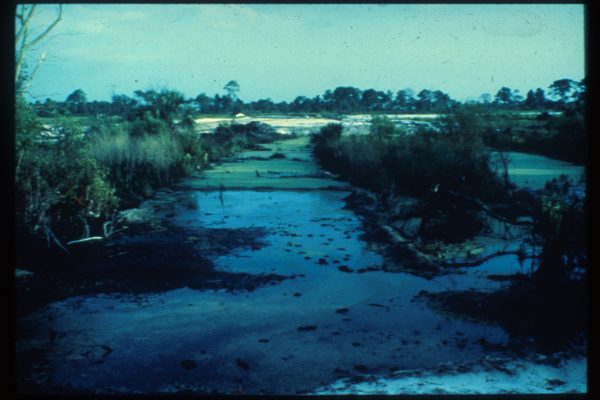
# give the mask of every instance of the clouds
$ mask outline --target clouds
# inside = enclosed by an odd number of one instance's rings
[[[52,62],[41,69],[37,79],[55,87],[57,93],[61,86],[72,85],[83,88],[90,97],[106,98],[109,87],[117,82],[121,91],[129,94],[142,83],[165,82],[193,97],[200,92],[221,93],[224,82],[234,79],[241,83],[243,99],[249,100],[269,95],[276,100],[289,100],[299,94],[312,96],[340,84],[396,90],[405,87],[442,89],[457,97],[476,96],[489,89],[491,75],[496,77],[495,85],[513,85],[544,86],[561,77],[581,78],[583,71],[583,7],[548,5],[508,6],[482,5],[387,5],[381,8],[373,5],[216,4],[176,5],[158,4],[116,5],[77,4],[65,5],[63,18],[46,49]],[[56,6],[40,5],[40,15],[50,20]]]

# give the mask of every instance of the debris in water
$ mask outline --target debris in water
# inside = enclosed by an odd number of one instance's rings
[[[317,329],[316,325],[309,325],[305,326],[297,327],[298,331],[313,331]]]

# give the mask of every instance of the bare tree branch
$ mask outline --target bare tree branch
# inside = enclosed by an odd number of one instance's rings
[[[32,72],[26,83],[23,83],[23,85],[20,89],[20,92],[26,92],[35,77],[36,74],[39,68],[44,61],[46,56],[45,52],[41,55],[40,59],[36,65],[36,66]]]
[[[491,211],[487,206],[477,199],[463,194],[448,190],[445,190],[446,193],[456,197],[460,198],[469,202],[475,205],[480,209],[493,218],[506,223],[514,225],[529,226],[533,226],[535,223],[528,221],[523,221],[511,220]]]
[[[21,13],[16,16],[20,20],[21,25],[15,36],[16,60],[15,79],[15,83],[17,83],[21,77],[21,71],[25,53],[31,48],[37,44],[47,36],[62,19],[62,4],[59,4],[59,10],[56,18],[46,29],[31,41],[28,40],[28,26],[32,19],[36,6],[37,5],[32,5],[28,12],[26,6],[22,6]],[[43,54],[27,83],[26,87],[28,87],[39,67],[44,60],[46,54]],[[23,88],[20,92],[24,92]],[[26,12],[28,14],[24,16]]]
[[[59,4],[59,13],[57,17],[47,29],[39,35],[36,38],[26,45],[27,48],[34,46],[42,40],[43,38],[47,36],[52,29],[58,24],[62,18],[62,4]]]
[[[24,14],[26,11],[26,6],[22,6],[21,14],[17,14],[17,19],[18,17],[21,23],[21,26],[17,32],[15,38],[15,42],[18,43],[19,38],[27,28],[27,26],[29,23],[33,15],[36,5],[32,5],[27,16],[25,17],[24,18]]]
[[[100,236],[91,236],[93,237],[88,237],[83,239],[75,240],[74,240],[67,242],[67,245],[71,245],[76,244],[88,242],[92,241],[103,240],[104,238]]]
[[[27,28],[24,29],[21,40],[21,45],[17,48],[16,52],[17,58],[16,62],[15,83],[16,81],[17,83],[20,78],[20,72],[23,61],[23,59],[25,52],[24,48],[26,40],[27,40],[28,32]]]

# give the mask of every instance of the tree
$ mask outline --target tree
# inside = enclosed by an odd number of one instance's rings
[[[324,105],[323,100],[319,94],[312,99],[311,111],[316,112],[317,112],[321,111],[324,107]]]
[[[331,90],[327,89],[323,94],[322,103],[324,107],[324,109],[328,111],[332,111],[334,106],[333,97],[333,95]]]
[[[209,111],[212,104],[211,98],[204,93],[201,93],[197,96],[196,96],[195,100],[198,106],[198,111],[201,112],[205,112]]]
[[[232,100],[232,104],[236,99],[237,101],[237,95],[240,89],[240,86],[237,81],[233,80],[231,80],[224,86],[224,90],[227,92],[227,96]]]
[[[251,103],[250,104],[251,109],[257,111],[271,111],[275,110],[276,106],[271,99],[260,99],[256,101]]]
[[[435,109],[438,111],[448,111],[450,108],[453,102],[449,95],[441,91],[437,90],[432,93],[434,110]]]
[[[371,111],[379,107],[378,102],[378,98],[377,91],[373,89],[366,89],[368,90],[363,91],[361,99],[361,105],[364,111]]]
[[[73,92],[67,97],[65,102],[68,110],[73,114],[82,114],[86,112],[86,108],[87,98],[85,93],[82,89],[78,89]]]
[[[401,90],[397,92],[395,102],[397,107],[401,110],[411,110],[415,103],[414,92],[412,89],[408,89]]]
[[[221,96],[217,94],[215,94],[214,99],[214,111],[216,112],[220,112],[231,111],[232,100],[231,97],[227,96]]]
[[[504,107],[509,107],[513,105],[516,101],[516,93],[508,87],[503,87],[495,94],[495,104]]]
[[[380,111],[385,109],[390,105],[391,100],[390,94],[386,93],[382,91],[377,91],[373,89],[369,89],[362,92],[361,102],[362,108],[366,111]]]
[[[153,90],[145,91],[138,90],[134,92],[136,96],[143,100],[145,104],[140,110],[140,114],[143,114],[149,111],[161,119],[170,123],[171,123],[174,116],[178,111],[180,105],[184,103],[185,99],[180,92],[164,89],[159,92]]]
[[[519,90],[514,90],[513,93],[513,102],[515,106],[521,106],[524,100],[524,98],[521,94]]]
[[[135,109],[139,104],[137,100],[126,95],[112,95],[112,102],[110,106],[110,111],[112,115],[119,115],[128,120],[133,119],[134,115]]]
[[[389,110],[393,109],[394,105],[394,94],[391,90],[387,90],[383,98],[382,106],[385,110]]]
[[[111,103],[107,101],[97,101],[95,100],[90,102],[86,103],[86,110],[89,115],[94,115],[98,117],[102,115],[106,115],[110,114],[111,110]]]
[[[558,102],[564,104],[570,101],[577,88],[577,83],[570,79],[561,79],[555,81],[549,86],[550,92],[553,97],[558,99]]]
[[[433,92],[427,89],[423,89],[418,93],[417,98],[418,98],[417,103],[417,108],[422,111],[429,111],[433,107],[434,101],[434,97]]]
[[[290,105],[291,110],[294,111],[298,112],[305,111],[310,111],[311,107],[311,103],[312,103],[310,99],[304,96],[299,96],[294,99],[294,100]]]
[[[524,103],[527,108],[535,109],[539,109],[545,107],[546,101],[544,90],[539,88],[534,91],[532,89],[527,92],[527,95]]]
[[[588,79],[584,78],[582,80],[576,83],[576,93],[574,94],[575,102],[580,106],[585,106],[587,89],[587,80]]]
[[[331,102],[333,109],[339,112],[352,112],[358,109],[360,102],[361,96],[361,92],[359,89],[352,87],[337,87],[333,92],[327,91],[324,96],[325,100]]]
[[[21,4],[17,6],[16,15],[15,54],[16,58],[15,63],[15,85],[17,94],[25,93],[45,58],[45,53],[42,53],[36,65],[31,73],[27,77],[23,70],[25,63],[25,57],[28,51],[32,50],[37,45],[52,31],[62,18],[62,3],[58,7],[58,16],[43,31],[32,39],[29,36],[29,30],[37,5]]]

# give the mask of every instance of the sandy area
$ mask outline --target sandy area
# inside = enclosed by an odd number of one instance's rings
[[[268,124],[275,128],[279,133],[288,134],[294,131],[304,133],[308,130],[316,129],[324,126],[330,123],[340,123],[348,128],[355,128],[369,125],[372,117],[367,114],[352,115],[344,116],[342,120],[330,118],[310,117],[252,117],[246,116],[235,118],[215,118],[211,117],[203,118],[199,118],[195,120],[199,132],[209,132],[216,128],[219,124],[227,124],[232,122],[244,124],[254,121]],[[433,120],[438,118],[440,114],[390,114],[385,116],[396,122],[404,122],[409,125],[415,123],[419,123],[415,120]],[[421,121],[422,125],[427,122]]]
[[[548,394],[583,393],[587,391],[586,377],[587,363],[584,357],[567,358],[556,365],[545,362],[543,355],[530,360],[496,359],[488,356],[477,364],[448,364],[439,366],[436,370],[422,370],[398,371],[388,377],[365,377],[365,382],[353,383],[351,379],[343,379],[316,391],[315,394],[324,395],[361,394],[515,394]]]

